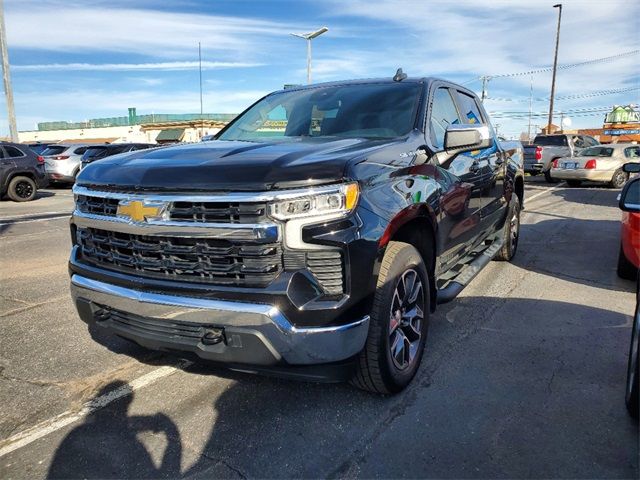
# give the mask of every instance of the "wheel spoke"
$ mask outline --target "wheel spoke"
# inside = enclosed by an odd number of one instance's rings
[[[405,342],[406,338],[401,329],[397,329],[395,333],[393,341],[391,345],[391,353],[393,357],[397,363],[401,368],[406,364],[404,359],[405,355]]]
[[[392,298],[389,325],[389,348],[391,357],[396,367],[401,370],[408,368],[413,362],[417,355],[421,344],[423,323],[425,314],[423,310],[424,302],[424,289],[422,281],[416,270],[410,268],[399,278]]]

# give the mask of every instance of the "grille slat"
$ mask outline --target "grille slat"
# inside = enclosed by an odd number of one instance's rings
[[[170,279],[250,287],[264,287],[276,278],[282,270],[282,251],[279,244],[256,245],[239,245],[223,240],[212,239],[161,237],[137,235],[87,228],[78,230],[78,240],[84,258],[90,262],[104,268],[155,278]]]
[[[337,251],[320,251],[316,252],[308,252],[306,261],[307,267],[319,281],[327,294],[341,294],[344,290],[343,281],[344,275],[343,268],[342,253]]]

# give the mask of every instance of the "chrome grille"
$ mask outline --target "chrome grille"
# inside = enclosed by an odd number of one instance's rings
[[[112,217],[116,216],[119,200],[115,198],[107,198],[82,195],[77,195],[76,200],[76,207],[80,212],[96,215]]]
[[[266,202],[246,203],[220,202],[180,201],[176,201],[169,204],[169,220],[177,222],[214,223],[255,224],[268,221]],[[79,212],[109,217],[116,217],[119,198],[85,195],[77,195],[77,208]]]
[[[172,203],[169,210],[170,220],[175,221],[184,221],[214,223],[259,223],[267,220],[266,213],[267,208],[266,203],[235,203],[213,202],[187,202],[182,201]]]
[[[219,239],[149,236],[108,231],[92,228],[83,228],[77,230],[77,240],[84,258],[91,263],[104,268],[154,278],[211,283],[218,285],[229,285],[251,287],[265,287],[282,271],[282,252],[279,244],[239,244]]]

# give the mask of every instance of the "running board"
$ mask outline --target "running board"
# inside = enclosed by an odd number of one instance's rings
[[[437,291],[437,304],[442,304],[450,302],[457,297],[460,293],[494,257],[504,245],[504,240],[500,239],[495,241],[486,249],[479,254],[452,280],[446,284],[447,285]]]

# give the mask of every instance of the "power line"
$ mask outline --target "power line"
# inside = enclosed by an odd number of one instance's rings
[[[635,50],[626,52],[615,55],[590,60],[571,64],[567,64],[558,66],[557,69],[567,69],[587,65],[603,63],[630,56],[640,53],[640,50]],[[492,75],[491,78],[502,78],[536,74],[551,71],[553,67],[543,67],[543,68],[522,72],[504,74]]]
[[[617,94],[640,90],[640,85],[635,87],[629,87],[617,89],[612,89],[583,93],[561,96],[555,96],[556,100],[572,100],[586,98],[590,98]],[[514,98],[502,97],[492,97],[490,96],[485,99],[488,100],[514,102],[529,102],[530,100],[537,101],[548,101],[549,97],[537,97],[532,99],[529,97],[518,97]]]
[[[608,62],[640,53],[640,50],[634,50],[610,56],[598,58],[576,63],[560,65],[556,68],[563,70],[582,66]],[[500,74],[479,76],[462,83],[464,85],[479,81],[486,77],[489,79],[514,77],[549,72],[553,69],[552,65],[547,67],[541,67],[541,68],[523,72],[505,73]]]

